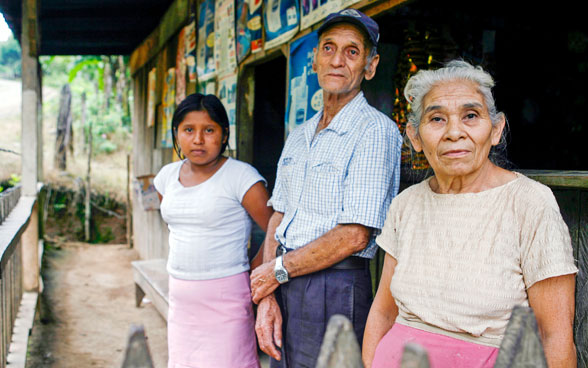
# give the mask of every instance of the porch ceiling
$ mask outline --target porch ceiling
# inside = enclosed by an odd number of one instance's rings
[[[40,5],[40,55],[129,55],[156,27],[173,0],[41,0]],[[23,0],[0,0],[0,9],[16,38],[20,39],[21,27],[21,4]]]

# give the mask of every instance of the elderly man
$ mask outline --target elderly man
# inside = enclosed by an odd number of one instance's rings
[[[334,314],[343,314],[352,321],[358,340],[362,341],[364,327],[372,299],[372,289],[369,262],[376,252],[375,238],[383,225],[388,206],[398,190],[399,178],[401,138],[394,122],[368,104],[361,90],[361,83],[374,77],[379,60],[376,48],[380,31],[376,22],[357,10],[348,9],[329,15],[318,30],[319,44],[314,50],[313,69],[323,90],[324,109],[290,133],[279,161],[275,188],[269,203],[276,210],[269,223],[265,242],[264,263],[250,275],[253,301],[259,304],[256,330],[261,349],[272,357],[272,367],[314,367],[328,320]]]

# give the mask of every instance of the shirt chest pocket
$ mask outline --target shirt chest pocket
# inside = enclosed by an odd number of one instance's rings
[[[308,186],[305,191],[309,196],[310,207],[314,207],[314,212],[321,213],[331,214],[340,210],[342,206],[343,190],[343,171],[341,167],[335,163],[325,161],[312,164],[308,173]]]

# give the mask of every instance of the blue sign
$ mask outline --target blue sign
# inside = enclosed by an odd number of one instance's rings
[[[317,47],[318,41],[318,35],[315,31],[291,43],[290,47],[289,70],[289,80],[288,101],[286,109],[285,124],[285,129],[287,134],[299,125],[309,119],[322,109],[323,105],[323,94],[318,82],[317,74],[312,69],[313,53],[313,49]]]

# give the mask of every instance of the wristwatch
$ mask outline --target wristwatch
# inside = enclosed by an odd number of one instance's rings
[[[275,277],[277,281],[281,284],[283,284],[289,281],[289,277],[288,272],[284,266],[283,263],[283,256],[280,256],[276,258],[274,270]]]

